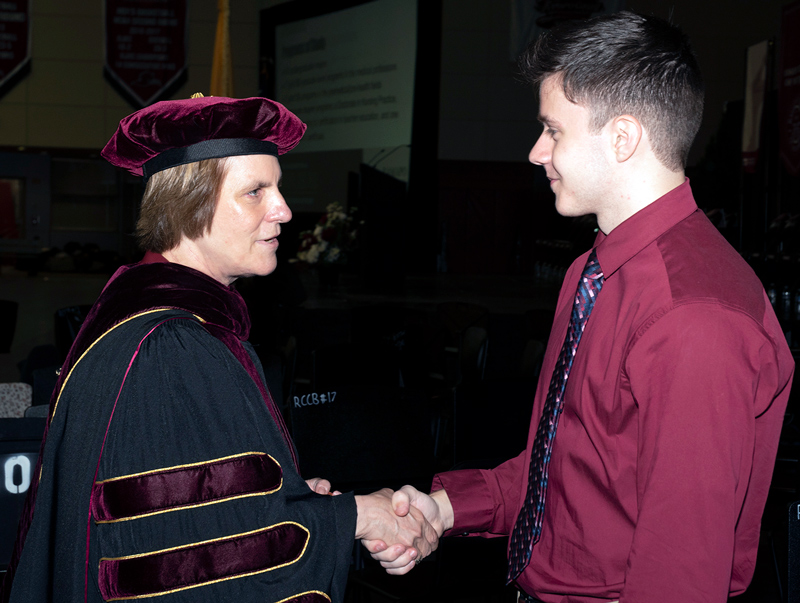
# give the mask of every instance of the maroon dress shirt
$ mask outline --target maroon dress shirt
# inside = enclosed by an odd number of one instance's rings
[[[696,206],[687,181],[616,227],[607,237],[600,233],[595,244],[605,280],[577,352],[566,388],[565,406],[554,442],[541,540],[534,546],[531,561],[516,583],[521,589],[547,603],[572,603],[620,599],[621,603],[721,602],[745,590],[754,573],[761,517],[768,491],[795,363],[759,279]],[[527,451],[492,470],[465,470],[436,475],[433,488],[446,490],[455,510],[455,524],[450,534],[507,535],[511,531],[525,496],[531,447],[556,359],[568,324],[572,299],[588,252],[574,261],[564,280],[535,398]]]

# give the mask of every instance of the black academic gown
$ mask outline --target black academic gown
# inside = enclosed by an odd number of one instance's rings
[[[296,469],[292,446],[264,391],[252,377],[254,366],[263,384],[263,374],[251,346],[241,341],[247,330],[246,308],[237,293],[198,272],[175,264],[150,264],[121,269],[102,293],[68,358],[54,397],[30,526],[18,542],[19,558],[9,596],[12,603],[121,600],[266,602],[295,601],[306,603],[342,601],[355,531],[356,512],[353,495],[323,496],[312,493]]]

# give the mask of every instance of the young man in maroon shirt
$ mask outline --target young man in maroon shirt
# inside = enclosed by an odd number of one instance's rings
[[[546,33],[528,49],[522,60],[523,71],[539,89],[543,133],[529,154],[530,162],[543,166],[554,190],[557,210],[564,216],[595,215],[600,229],[594,247],[604,278],[568,375],[550,458],[540,539],[531,548],[529,562],[514,580],[523,600],[557,603],[612,601],[627,603],[723,602],[746,589],[754,572],[761,520],[795,364],[759,279],[697,207],[683,169],[702,116],[703,83],[687,38],[675,27],[659,19],[623,12]],[[493,470],[455,471],[436,475],[430,497],[407,486],[394,497],[395,509],[402,515],[411,504],[421,509],[442,534],[506,536],[512,533],[527,496],[532,447],[570,319],[573,299],[589,251],[576,260],[565,277],[535,399],[527,450]],[[407,572],[411,559],[401,546],[374,553],[391,574]]]

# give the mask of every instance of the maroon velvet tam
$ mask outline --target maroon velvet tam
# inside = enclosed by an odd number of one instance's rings
[[[307,127],[300,119],[279,103],[265,98],[256,97],[240,99],[221,97],[200,97],[188,99],[157,102],[124,118],[101,154],[107,161],[136,175],[147,178],[157,171],[205,159],[242,155],[260,154],[281,155],[297,146]]]

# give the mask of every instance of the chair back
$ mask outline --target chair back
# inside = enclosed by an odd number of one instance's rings
[[[486,307],[466,302],[442,302],[437,305],[436,311],[442,330],[444,345],[441,351],[441,367],[440,372],[444,386],[454,386],[464,382],[474,382],[483,380],[489,347],[488,329],[489,325],[489,312]]]
[[[19,383],[0,383],[0,418],[19,418],[23,417],[26,409],[31,406],[33,389],[31,384],[18,382]]]

